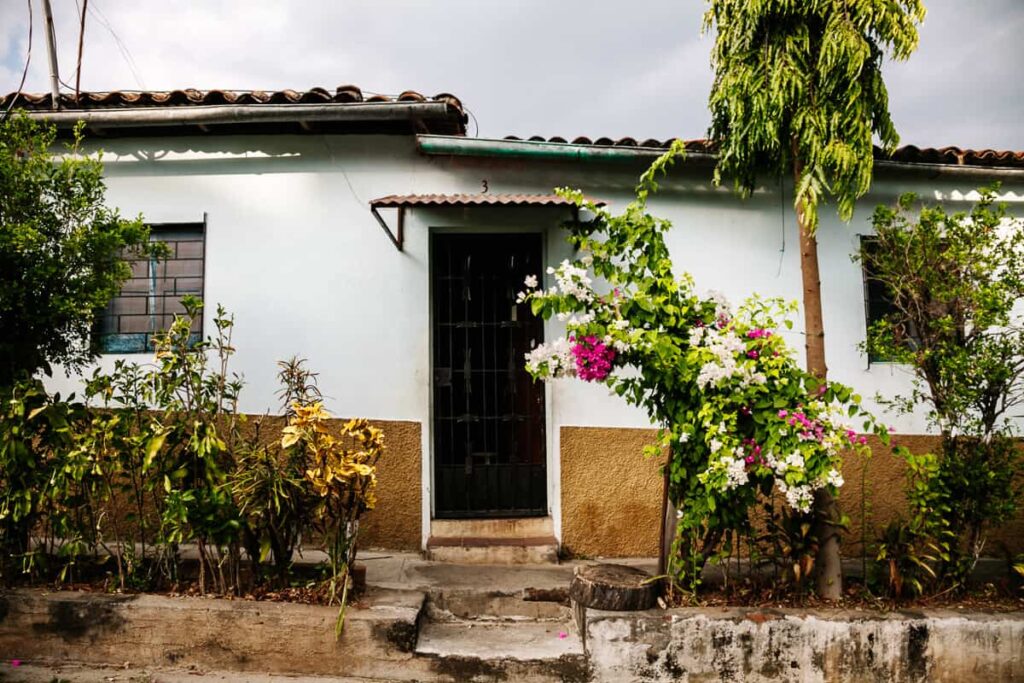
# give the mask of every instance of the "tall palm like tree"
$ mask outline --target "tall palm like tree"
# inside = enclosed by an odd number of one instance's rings
[[[712,118],[710,137],[719,145],[715,180],[730,179],[741,193],[749,195],[760,177],[793,177],[794,203],[799,231],[807,371],[823,381],[827,378],[816,233],[819,204],[832,198],[843,221],[851,219],[856,200],[868,191],[872,176],[875,137],[886,152],[895,149],[899,139],[888,110],[888,95],[880,69],[885,56],[905,61],[918,46],[918,26],[926,14],[922,0],[708,0],[704,28],[716,33],[711,62],[716,74],[709,101]],[[815,498],[814,517],[819,549],[815,564],[818,595],[828,599],[840,598],[842,585],[839,550],[837,501],[823,488]]]

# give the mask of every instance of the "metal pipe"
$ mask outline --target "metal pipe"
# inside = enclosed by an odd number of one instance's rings
[[[875,169],[883,171],[915,172],[933,177],[950,176],[988,178],[995,177],[1015,179],[1024,179],[1024,168],[998,167],[968,165],[903,162],[884,160],[875,160],[874,165]]]
[[[55,34],[54,25],[50,2],[49,0],[42,0],[44,12],[44,20],[49,62],[52,103],[51,102],[52,109],[57,110],[60,106],[59,83],[59,76],[55,42]]]
[[[441,102],[367,102],[363,103],[303,104],[190,105],[141,107],[137,108],[64,110],[59,112],[29,111],[28,116],[55,124],[59,127],[70,127],[83,120],[87,125],[103,128],[168,126],[175,125],[209,125],[239,123],[260,123],[376,121],[392,121],[452,118],[455,110],[451,105]]]
[[[470,138],[438,135],[417,135],[417,144],[420,151],[427,155],[520,158],[581,161],[640,162],[648,163],[665,152],[663,148],[563,143],[541,141]],[[977,177],[1024,178],[1024,169],[1016,168],[906,162],[886,160],[875,160],[874,165],[877,170],[921,173],[931,175]],[[712,163],[718,158],[715,154],[704,152],[687,152],[687,160]]]
[[[649,147],[606,146],[602,145],[564,143],[541,141],[472,138],[437,135],[417,135],[417,144],[421,152],[428,155],[473,156],[567,160],[625,162],[648,162],[664,154],[665,149]],[[716,156],[703,152],[687,152],[687,159],[692,160],[713,161]]]

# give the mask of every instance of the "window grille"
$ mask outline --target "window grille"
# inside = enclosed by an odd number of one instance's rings
[[[894,296],[890,289],[882,282],[876,278],[867,256],[879,248],[877,238],[870,236],[861,236],[861,253],[865,256],[861,260],[864,283],[866,324],[868,331],[876,323],[887,318],[891,319],[900,313],[894,303]],[[912,326],[901,326],[898,331],[902,339],[901,344],[911,349],[917,348],[918,344],[916,340],[916,328]],[[890,362],[894,359],[871,352],[869,356],[869,362]]]
[[[141,353],[153,351],[153,335],[168,329],[176,314],[184,314],[181,298],[189,294],[201,299],[204,291],[205,233],[203,223],[176,224],[152,224],[150,240],[167,244],[170,254],[165,258],[129,256],[128,261],[131,268],[131,277],[125,282],[119,295],[114,298],[98,318],[96,327],[97,343],[101,353]],[[192,331],[194,340],[198,341],[203,335],[201,315],[193,324]]]
[[[525,354],[543,339],[543,321],[531,314],[529,305],[515,300],[526,276],[543,274],[540,234],[436,234],[433,239],[433,316],[435,513],[438,518],[540,516],[547,513],[544,383],[532,380],[525,369]]]

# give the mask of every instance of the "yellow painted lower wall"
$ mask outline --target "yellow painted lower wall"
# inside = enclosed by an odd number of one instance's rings
[[[408,421],[381,421],[373,420],[373,424],[384,430],[386,450],[378,464],[378,506],[364,516],[360,533],[360,548],[378,547],[396,550],[419,551],[422,541],[422,514],[421,423]]]
[[[372,424],[384,431],[386,449],[377,465],[377,507],[362,518],[358,545],[362,548],[384,548],[394,550],[420,550],[422,534],[422,516],[421,423],[410,421],[371,420]],[[261,440],[280,438],[283,419],[277,416],[262,417],[249,415],[245,428],[254,429],[256,421],[263,421],[260,428]],[[334,419],[329,422],[332,429],[338,427],[347,420]]]
[[[657,554],[662,482],[659,472],[661,461],[643,457],[643,447],[656,441],[656,430],[582,427],[563,427],[560,432],[561,452],[562,536],[565,549],[577,555],[593,557],[653,556]],[[870,543],[880,529],[906,509],[904,490],[904,462],[872,437],[873,456],[865,460],[851,456],[845,463],[843,474],[846,481],[840,496],[841,510],[851,518],[851,525],[844,537],[844,553],[860,556],[864,537]],[[985,554],[1000,555],[1002,543],[1015,552],[1024,551],[1024,518],[1023,514],[991,535]],[[904,445],[919,454],[938,447],[938,437],[921,435],[893,437],[894,445]]]
[[[632,557],[657,555],[662,484],[659,469],[662,461],[643,457],[643,448],[656,440],[656,431],[645,429],[562,427],[560,433],[561,466],[562,542],[564,549],[575,555],[594,557]]]

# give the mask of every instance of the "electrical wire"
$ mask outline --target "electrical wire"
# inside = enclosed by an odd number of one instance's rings
[[[59,84],[70,90],[76,90],[76,101],[77,99],[77,88],[64,80],[58,75],[58,80]],[[81,64],[81,57],[79,54],[79,60],[74,73],[74,79],[78,84]],[[77,10],[80,16],[80,20],[83,20],[82,7],[77,0],[75,0]],[[80,43],[81,45],[82,34],[80,30]]]
[[[473,137],[479,137],[479,125],[475,116],[472,111],[468,107],[464,107],[465,111],[468,113],[474,124],[475,131]]]
[[[129,50],[117,34],[112,26],[94,2],[92,7],[87,10],[106,28],[113,38],[133,77],[143,92],[147,88],[138,72],[136,64]]]
[[[83,4],[79,11],[80,17],[80,32],[78,44],[78,48],[75,83],[75,99],[77,104],[80,98],[80,81],[83,50],[84,35],[86,20],[86,14],[88,10],[88,0],[83,0]]]
[[[32,0],[27,0],[29,21],[28,42],[27,52],[25,64],[18,88],[12,96],[11,101],[4,112],[1,122],[6,121],[10,114],[23,89],[31,59],[32,49],[33,21]]]
[[[779,258],[778,269],[776,277],[780,277],[781,275],[786,248],[786,225],[785,208],[786,204],[785,185],[784,178],[780,174],[779,179],[780,209],[781,237],[781,245]]]

